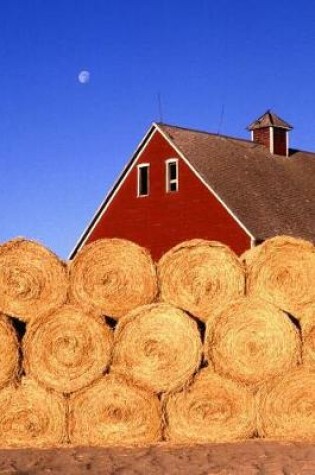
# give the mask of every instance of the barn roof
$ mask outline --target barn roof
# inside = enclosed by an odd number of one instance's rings
[[[185,157],[201,177],[217,194],[253,235],[258,239],[265,239],[276,234],[284,234],[296,236],[315,241],[315,153],[299,151],[290,149],[289,157],[271,154],[267,147],[250,141],[178,127],[160,123],[156,125]]]
[[[293,127],[274,113],[269,110],[267,110],[263,115],[253,122],[247,127],[248,130],[252,130],[267,127],[276,127],[289,130],[293,128]]]

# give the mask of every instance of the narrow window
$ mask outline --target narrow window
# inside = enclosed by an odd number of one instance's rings
[[[142,165],[138,165],[138,178],[137,191],[137,195],[138,197],[142,196],[146,196],[149,195],[149,165],[147,164],[140,164]]]
[[[174,192],[178,191],[178,160],[176,159],[166,160],[166,191],[169,192]]]

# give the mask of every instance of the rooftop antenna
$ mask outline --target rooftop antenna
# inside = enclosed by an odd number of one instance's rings
[[[161,94],[159,91],[157,94],[158,105],[159,121],[162,122],[163,122],[163,118],[162,103]]]
[[[221,130],[224,118],[225,106],[223,103],[222,106],[220,116],[218,129],[217,134],[219,135],[221,134]]]

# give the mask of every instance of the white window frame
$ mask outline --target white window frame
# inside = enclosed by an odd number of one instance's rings
[[[179,191],[179,175],[178,171],[179,171],[178,163],[178,159],[177,158],[174,158],[166,160],[165,164],[166,168],[166,192],[169,193],[175,193]],[[172,181],[169,176],[169,164],[172,164],[170,163],[175,163],[176,165],[176,179],[172,179]],[[176,190],[172,190],[170,189],[170,185],[172,184],[175,183],[176,185]]]
[[[139,198],[148,196],[150,192],[150,164],[148,163],[142,163],[138,165],[137,166],[137,197],[139,197]],[[142,169],[143,168],[147,168],[147,194],[140,194],[140,175],[141,177],[140,169]]]

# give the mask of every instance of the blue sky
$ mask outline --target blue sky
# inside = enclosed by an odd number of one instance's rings
[[[238,137],[249,138],[245,126],[270,107],[295,127],[291,135],[291,146],[315,151],[315,7],[312,1],[254,1],[167,0],[154,1],[126,0],[0,0],[0,88],[1,92],[0,149],[0,211],[1,217],[0,242],[20,235],[39,240],[62,257],[66,257],[151,123],[159,119],[158,94],[161,98],[163,120],[168,123],[217,132]],[[81,69],[90,71],[90,81],[86,84],[80,84],[77,78]]]

